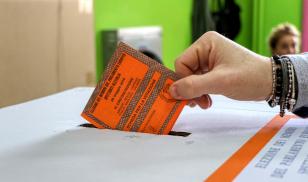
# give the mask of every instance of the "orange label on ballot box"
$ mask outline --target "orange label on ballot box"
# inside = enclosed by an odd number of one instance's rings
[[[112,57],[104,74],[91,96],[84,110],[81,115],[92,124],[99,128],[103,128],[150,133],[159,134],[168,134],[186,103],[186,101],[182,101],[174,100],[169,94],[168,89],[173,82],[178,79],[176,74],[159,63],[146,56],[123,43],[120,43],[117,49]]]

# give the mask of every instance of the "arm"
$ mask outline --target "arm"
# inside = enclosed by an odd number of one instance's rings
[[[273,74],[270,58],[259,55],[243,47],[215,32],[207,32],[193,44],[176,60],[175,67],[175,72],[183,78],[173,83],[170,88],[170,94],[176,99],[187,99],[191,101],[192,105],[197,104],[202,108],[207,108],[211,106],[211,100],[209,94],[220,94],[236,100],[248,100],[253,101],[266,100],[272,94]],[[301,55],[288,55],[294,66],[295,73],[298,81],[298,98],[293,112],[302,117],[308,117],[308,54]]]
[[[297,79],[298,85],[298,98],[295,107],[292,112],[299,116],[304,117],[308,117],[308,53],[304,54],[294,55],[288,55],[292,63],[293,63]]]

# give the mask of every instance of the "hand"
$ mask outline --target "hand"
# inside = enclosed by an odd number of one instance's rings
[[[197,104],[202,108],[207,108],[211,106],[211,100],[208,94],[220,94],[233,99],[240,100],[250,100],[255,101],[264,100],[271,94],[272,86],[272,71],[270,58],[259,55],[247,49],[219,34],[215,32],[207,32],[188,48],[175,62],[175,72],[183,78],[173,83],[170,88],[170,93],[175,99],[184,100],[190,100],[191,105]]]

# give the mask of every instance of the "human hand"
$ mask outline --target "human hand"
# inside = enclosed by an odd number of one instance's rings
[[[170,93],[175,99],[184,100],[190,100],[191,105],[197,104],[202,108],[207,108],[211,106],[211,100],[208,94],[220,94],[233,99],[240,100],[250,100],[255,101],[264,100],[271,94],[272,86],[272,70],[270,58],[259,55],[247,49],[219,34],[215,32],[207,32],[189,47],[175,62],[175,71],[182,79],[175,82],[170,86]]]

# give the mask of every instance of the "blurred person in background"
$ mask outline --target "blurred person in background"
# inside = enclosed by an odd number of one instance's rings
[[[279,55],[294,54],[299,53],[300,43],[300,33],[297,28],[293,25],[289,23],[282,23],[284,24],[280,24],[273,28],[269,36],[268,42],[272,55]]]

